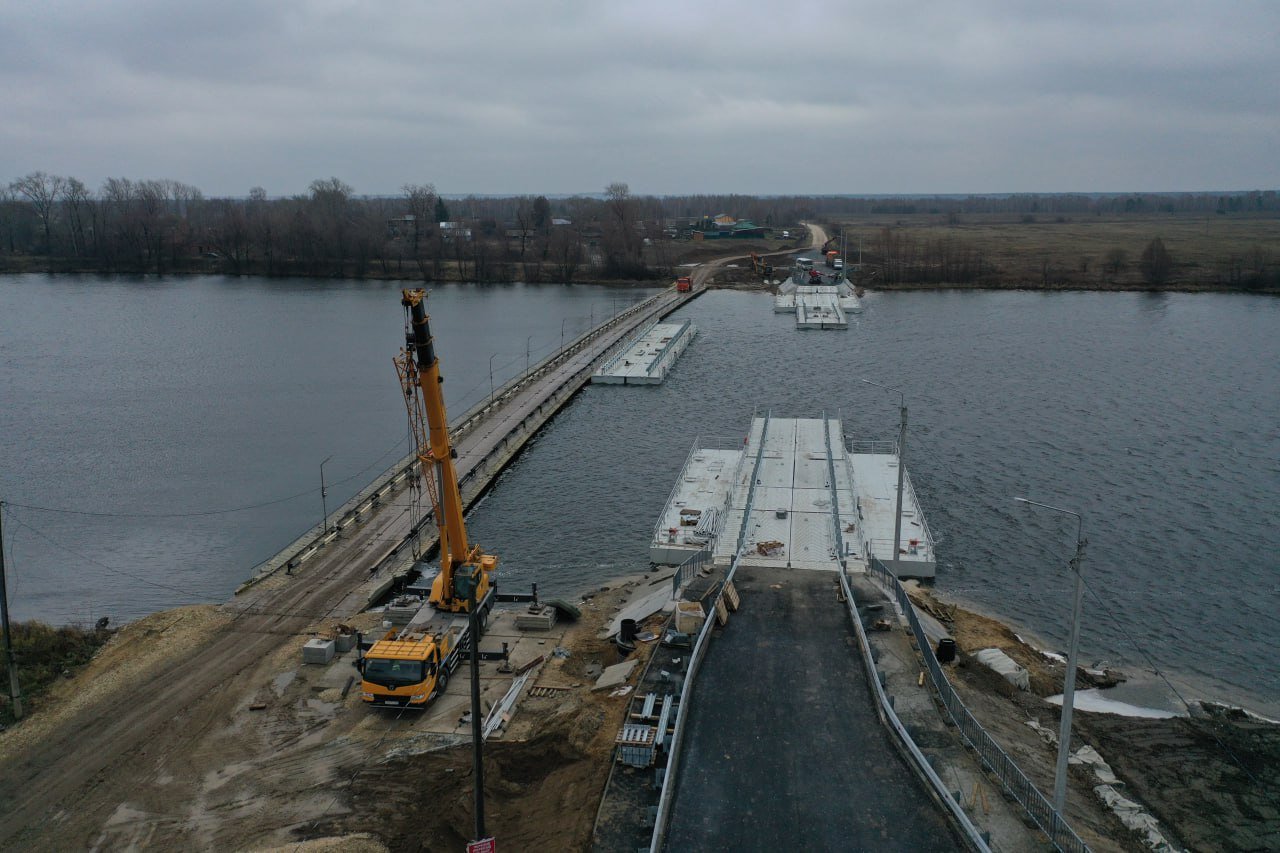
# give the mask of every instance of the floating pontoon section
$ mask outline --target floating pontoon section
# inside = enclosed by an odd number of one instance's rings
[[[795,313],[797,329],[843,329],[848,327],[847,313],[861,313],[861,302],[848,281],[842,279],[830,285],[817,285],[801,284],[794,277],[782,285],[775,297],[774,313]]]
[[[713,542],[724,521],[730,490],[741,462],[743,444],[733,439],[699,439],[690,454],[654,530],[650,558],[651,562],[661,565],[678,565]]]
[[[658,323],[651,326],[636,337],[592,376],[592,383],[615,384],[660,384],[698,330],[691,321],[686,320],[682,323]]]
[[[659,564],[677,564],[710,545],[717,565],[727,565],[732,559],[745,526],[739,565],[833,571],[843,563],[852,571],[864,571],[868,558],[874,555],[901,577],[932,578],[936,569],[933,543],[909,477],[904,477],[901,543],[896,560],[893,555],[894,510],[896,506],[898,456],[892,443],[861,443],[846,447],[839,419],[754,418],[749,435],[740,447],[721,441],[713,447],[695,445],[654,532],[650,561]]]

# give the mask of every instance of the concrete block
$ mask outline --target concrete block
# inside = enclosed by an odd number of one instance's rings
[[[386,619],[395,625],[406,625],[410,623],[422,608],[423,604],[419,601],[413,601],[401,602],[397,601],[387,604],[384,613]]]
[[[516,628],[522,630],[549,631],[553,627],[556,621],[557,613],[556,609],[548,605],[544,605],[536,611],[526,611],[517,614],[515,618]]]
[[[344,653],[350,650],[354,647],[356,639],[355,634],[339,633],[335,638],[335,649],[337,653]]]
[[[705,613],[700,603],[696,602],[682,602],[678,602],[675,617],[675,628],[679,633],[695,634],[699,632],[705,620]]]
[[[310,664],[327,664],[332,660],[335,654],[335,641],[316,638],[308,641],[303,648],[303,663]]]

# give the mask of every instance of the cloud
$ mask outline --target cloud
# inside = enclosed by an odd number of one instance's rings
[[[392,193],[405,181],[432,181],[445,192],[595,192],[612,180],[627,180],[635,192],[913,192],[1233,189],[1275,186],[1271,140],[1280,132],[1280,8],[1271,3],[1089,2],[1051,6],[1041,3],[728,3],[307,2],[195,4],[123,0],[111,3],[0,3],[0,31],[9,34],[0,57],[0,162],[8,178],[36,169],[79,176],[93,186],[109,175],[177,178],[215,194],[241,194],[257,183],[276,194],[299,192],[316,176],[336,174],[365,193]]]

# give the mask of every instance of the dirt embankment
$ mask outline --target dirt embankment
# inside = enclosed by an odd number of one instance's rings
[[[1235,710],[1197,704],[1188,717],[1149,719],[1077,710],[1073,716],[1073,751],[1088,743],[1102,755],[1122,782],[1118,789],[1123,796],[1142,803],[1176,842],[1196,851],[1247,851],[1280,850],[1280,727]],[[1036,720],[1056,734],[1061,712],[1043,699],[1061,692],[1066,669],[1019,639],[1010,626],[942,600],[934,591],[912,590],[913,598],[946,625],[961,651],[960,660],[947,671],[966,704],[1046,795],[1051,789],[1056,746],[1045,742],[1025,721]],[[1073,764],[1070,771],[1069,817],[1100,829],[1093,789],[1099,782],[1088,769]],[[992,647],[999,648],[1030,672],[1031,691],[1021,693],[968,655]],[[1097,686],[1098,679],[1080,671],[1076,689]],[[1135,837],[1127,839],[1135,849],[1143,849]]]
[[[552,658],[533,686],[550,689],[523,697],[506,738],[486,744],[484,754],[485,829],[507,848],[528,851],[568,851],[589,849],[595,815],[615,752],[615,740],[629,697],[594,692],[590,689],[600,669],[622,660],[613,643],[598,636],[627,595],[625,587],[609,586],[582,604],[583,617],[563,640],[568,658]],[[302,837],[343,836],[354,833],[371,833],[385,842],[391,851],[456,851],[464,848],[474,832],[472,753],[469,744],[384,760],[373,767],[355,767],[345,797],[348,813],[312,825]],[[642,627],[658,631],[661,617],[652,617]],[[642,662],[652,647],[643,645],[637,652]]]
[[[140,749],[109,760],[76,809],[62,809],[33,820],[11,813],[4,837],[22,849],[276,850],[302,851],[459,850],[472,835],[471,750],[466,736],[434,734],[428,716],[379,714],[363,706],[358,691],[347,693],[348,660],[326,667],[300,667],[298,648],[310,632],[265,635],[275,646],[239,666],[236,690],[221,686],[180,713],[172,724],[148,718]],[[486,829],[515,850],[586,850],[628,697],[590,692],[599,669],[619,661],[618,649],[597,635],[630,590],[613,584],[582,605],[583,617],[561,640],[532,638],[548,657],[501,735],[485,746]],[[41,751],[99,729],[109,737],[115,720],[145,692],[183,685],[182,665],[228,631],[229,613],[216,607],[191,607],[155,614],[121,630],[82,672],[57,684],[40,711],[0,736],[0,758],[6,771],[32,773],[30,785],[45,785],[58,775]],[[466,702],[465,679],[435,704],[451,728]],[[352,622],[359,630],[376,630],[379,614],[363,614]],[[550,655],[558,641],[569,657]]]

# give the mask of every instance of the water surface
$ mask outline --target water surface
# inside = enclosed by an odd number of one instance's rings
[[[646,565],[649,534],[696,436],[742,437],[756,410],[791,416],[840,415],[852,436],[889,439],[897,435],[897,397],[859,382],[864,377],[903,388],[910,411],[908,466],[939,545],[939,587],[1060,648],[1066,643],[1074,521],[1012,502],[1018,494],[1083,513],[1089,588],[1082,645],[1085,659],[1138,668],[1150,658],[1185,684],[1280,715],[1280,670],[1272,658],[1280,630],[1280,300],[1244,295],[945,291],[871,294],[847,332],[798,332],[765,295],[713,291],[680,311],[702,330],[662,386],[590,386],[540,434],[469,518],[475,538],[501,556],[508,579],[569,596]],[[254,565],[320,519],[319,464],[326,456],[331,509],[406,450],[404,415],[391,362],[402,333],[397,284],[196,278],[170,281],[23,276],[0,279],[0,497],[15,503],[84,509],[106,515],[60,515],[16,507],[5,516],[14,614],[52,619],[127,618],[180,603],[224,599]],[[491,360],[497,385],[524,368],[526,343],[535,362],[592,321],[650,293],[576,286],[440,287],[429,301],[454,413],[488,394]],[[253,505],[259,508],[215,515],[137,517],[136,513],[196,513]]]

